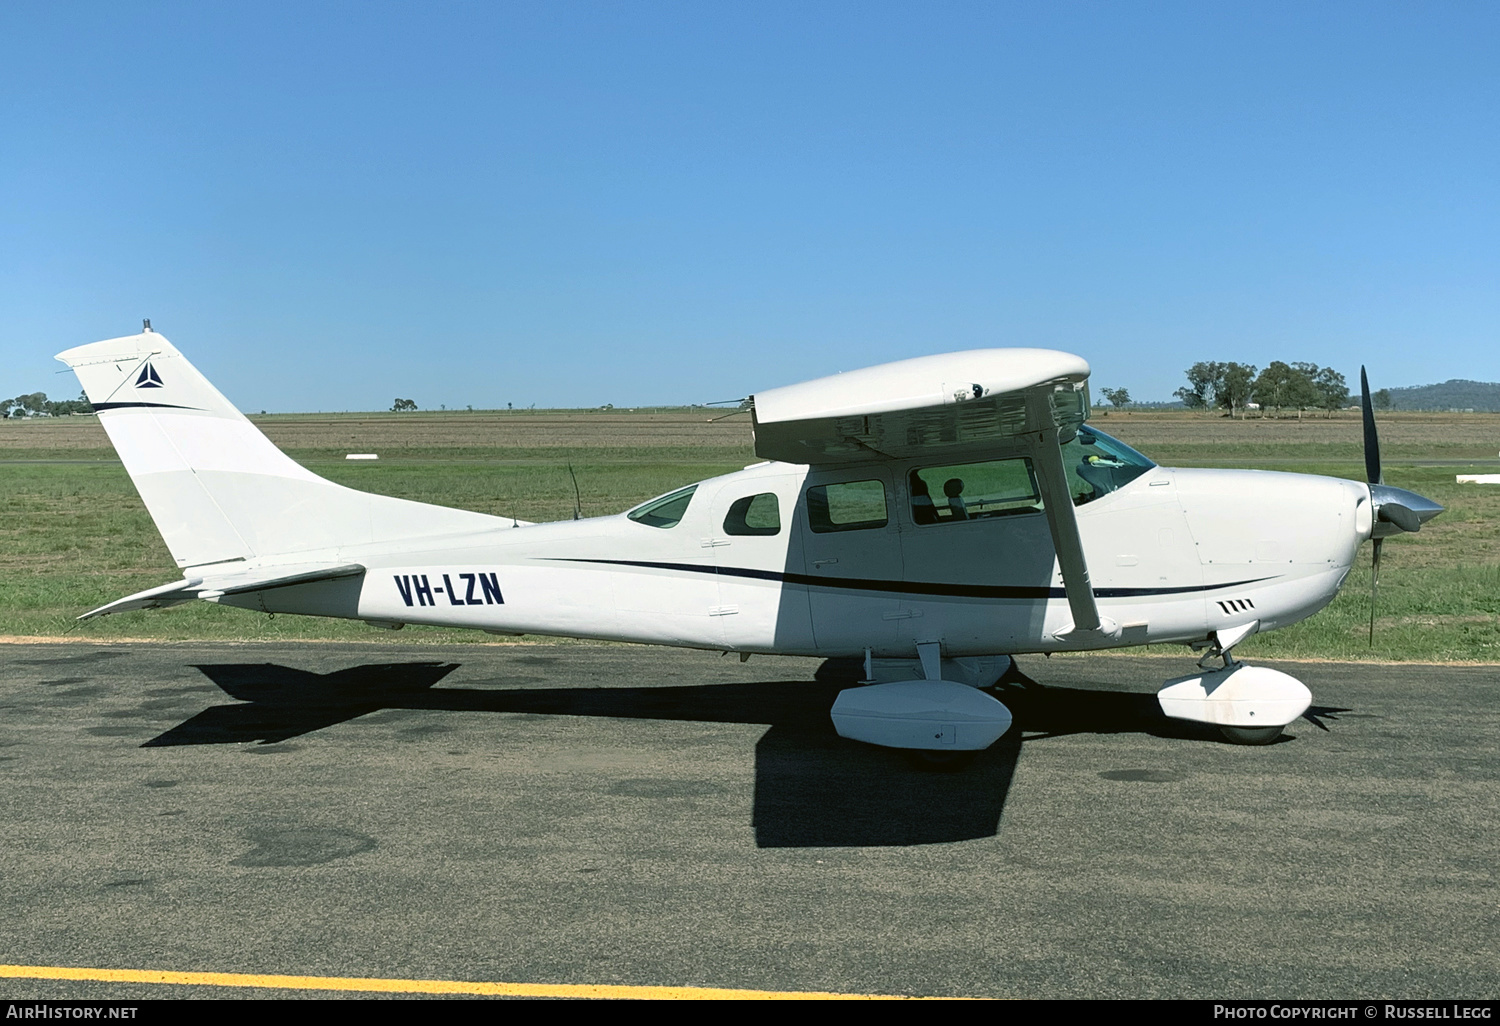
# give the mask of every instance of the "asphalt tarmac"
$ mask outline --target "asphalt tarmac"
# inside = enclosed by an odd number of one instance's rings
[[[76,644],[0,645],[0,964],[557,984],[692,986],[879,994],[1021,997],[1494,998],[1500,990],[1500,748],[1499,668],[1274,663],[1310,684],[1316,705],[1273,746],[1230,746],[1209,729],[1163,720],[1152,696],[1163,680],[1192,668],[1186,657],[1023,658],[1026,675],[1001,688],[1017,726],[963,772],[915,770],[901,754],[838,739],[826,714],[842,682],[815,661],[588,645],[392,649],[389,645]],[[287,991],[0,978],[0,998],[283,997]]]

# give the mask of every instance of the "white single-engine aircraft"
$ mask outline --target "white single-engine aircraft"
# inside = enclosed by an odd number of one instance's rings
[[[1268,744],[1311,704],[1309,689],[1285,673],[1235,662],[1230,650],[1247,636],[1304,620],[1334,599],[1362,543],[1394,533],[1416,530],[1443,507],[1381,481],[1377,440],[1365,385],[1366,484],[1325,477],[1254,471],[1164,468],[1088,424],[1087,362],[1076,356],[1044,349],[989,349],[915,358],[758,393],[753,398],[755,448],[765,462],[671,492],[617,516],[538,524],[365,493],[321,479],[278,450],[149,324],[143,333],[73,348],[57,357],[75,371],[184,578],[88,611],[82,619],[200,599],[260,611],[360,619],[384,628],[424,624],[754,653],[863,658],[865,685],[840,692],[831,713],[840,735],[940,756],[985,749],[1009,729],[1011,713],[987,691],[1017,655],[1177,642],[1207,650],[1197,673],[1168,682],[1158,699],[1166,716],[1218,725],[1232,741]]]

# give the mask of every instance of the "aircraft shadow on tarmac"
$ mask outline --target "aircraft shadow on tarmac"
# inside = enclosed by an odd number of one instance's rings
[[[1076,733],[1137,733],[1209,741],[1220,739],[1212,728],[1163,717],[1153,694],[1053,687],[1036,683],[1014,668],[991,690],[1013,710],[1015,729],[956,773],[917,772],[905,753],[838,738],[828,714],[835,697],[858,673],[857,663],[829,659],[813,680],[653,687],[437,688],[459,664],[431,662],[368,664],[322,674],[274,664],[209,664],[196,666],[238,704],[213,706],[145,743],[146,747],[283,741],[384,709],[515,713],[764,724],[770,727],[757,744],[753,822],[759,847],[893,846],[956,841],[996,835],[1023,742]],[[1327,716],[1339,710],[1315,709],[1308,717]]]

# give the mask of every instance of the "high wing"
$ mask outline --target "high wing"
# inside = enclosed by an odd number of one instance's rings
[[[1061,427],[1077,428],[1090,414],[1085,384],[1090,372],[1088,362],[1077,356],[1053,350],[1017,348],[976,350],[904,360],[758,393],[753,396],[756,451],[762,458],[800,464],[841,464],[869,459],[964,455],[966,450],[993,449],[996,444],[1045,429],[1033,408],[1041,398],[1052,408],[1051,420]]]
[[[198,598],[211,599],[361,575],[366,568],[358,564],[325,565],[304,564],[270,567],[259,571],[249,570],[236,573],[223,573],[199,577],[190,577],[153,588],[122,598],[81,615],[76,619],[85,620],[120,612],[171,606],[191,601]]]
[[[1073,620],[1071,635],[1118,637],[1121,628],[1098,613],[1062,459],[1061,444],[1071,439],[1090,413],[1086,383],[1091,369],[1082,357],[1047,349],[985,349],[909,359],[758,393],[752,397],[756,451],[762,458],[800,464],[832,465],[933,456],[947,459],[993,453],[998,449],[1023,451],[1032,457]]]

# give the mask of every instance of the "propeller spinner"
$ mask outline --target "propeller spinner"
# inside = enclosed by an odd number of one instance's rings
[[[1373,510],[1372,551],[1372,588],[1369,643],[1373,644],[1376,601],[1381,550],[1384,538],[1403,532],[1417,532],[1422,524],[1444,511],[1444,507],[1416,493],[1384,484],[1378,436],[1366,371],[1362,365],[1361,370],[1362,412],[1365,466]]]

